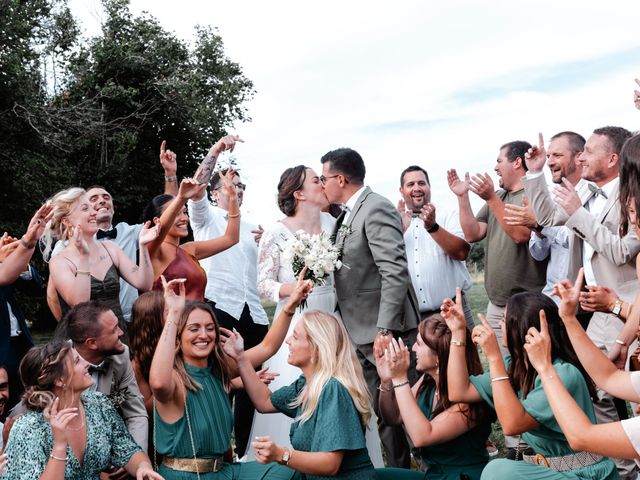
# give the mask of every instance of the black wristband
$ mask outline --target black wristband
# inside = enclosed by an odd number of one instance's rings
[[[427,228],[427,232],[431,234],[436,232],[438,231],[440,227],[438,223],[434,223],[428,230]]]

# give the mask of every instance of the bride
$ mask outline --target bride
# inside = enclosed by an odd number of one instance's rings
[[[284,306],[288,297],[296,285],[296,279],[291,266],[283,260],[285,243],[299,230],[309,234],[331,233],[335,224],[335,219],[327,213],[322,212],[329,206],[318,174],[311,168],[301,165],[286,169],[281,176],[278,186],[278,207],[287,216],[277,223],[275,227],[264,234],[260,243],[258,258],[258,288],[263,298],[271,299],[277,303],[274,319]],[[261,414],[256,412],[250,438],[257,436],[270,436],[272,441],[279,445],[290,447],[289,432],[292,419],[282,414]],[[271,392],[291,384],[302,374],[301,370],[288,363],[289,348],[284,343],[277,353],[263,365],[279,375],[270,385]],[[315,286],[307,299],[305,310],[322,310],[337,315],[335,289],[331,275],[324,286]],[[377,467],[383,467],[382,455],[377,431],[376,420],[372,419],[366,433],[367,446],[372,463]],[[290,324],[288,336],[291,334],[301,314],[298,309]],[[248,449],[248,460],[253,460],[254,450]]]

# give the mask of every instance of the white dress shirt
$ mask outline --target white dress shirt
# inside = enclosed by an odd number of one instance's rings
[[[346,224],[349,217],[360,196],[361,196],[365,188],[364,184],[360,189],[355,192],[344,205],[346,212],[342,222],[342,224]]]
[[[11,337],[15,337],[19,336],[21,332],[18,320],[13,311],[9,302],[7,302],[7,306],[10,320],[10,332]],[[30,281],[33,277],[31,270],[32,266],[28,266],[27,270],[21,273],[19,277],[21,280]]]
[[[414,217],[404,234],[405,245],[409,271],[414,289],[418,300],[418,306],[421,312],[439,309],[445,298],[455,298],[456,288],[460,287],[464,292],[472,287],[472,281],[464,261],[454,260],[441,248],[424,227],[424,222],[418,217]],[[436,209],[436,220],[440,227],[459,237],[464,238],[457,211],[445,211]]]
[[[601,187],[602,191],[606,194],[607,198],[599,194],[593,195],[585,205],[596,222],[609,198],[611,198],[613,191],[619,182],[619,178],[615,178]],[[598,285],[591,263],[591,261],[594,251],[593,247],[588,242],[584,241],[583,244],[583,263],[585,280],[587,285]]]
[[[205,293],[206,298],[216,303],[217,308],[227,313],[236,319],[240,318],[245,304],[248,305],[254,324],[269,325],[267,316],[261,304],[257,288],[257,256],[258,248],[252,232],[256,227],[241,220],[239,243],[222,252],[199,261],[207,275],[207,283]],[[189,199],[188,206],[190,222],[194,235],[194,239],[199,241],[212,239],[223,235],[226,230],[228,219],[228,211],[210,204],[206,196],[195,202]]]

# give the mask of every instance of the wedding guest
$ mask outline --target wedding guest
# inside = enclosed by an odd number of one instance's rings
[[[139,237],[140,257],[139,266],[135,265],[123,251],[114,243],[110,241],[97,242],[96,238],[97,226],[97,213],[91,205],[84,189],[78,188],[71,188],[57,193],[52,197],[53,216],[47,224],[44,236],[44,258],[48,260],[54,238],[68,242],[65,248],[50,261],[50,280],[58,293],[63,313],[76,304],[90,300],[99,300],[107,305],[118,317],[122,330],[127,331],[119,299],[120,277],[138,289],[145,291],[151,289],[153,272],[147,245],[158,235],[157,228],[150,228],[148,222],[142,230]],[[65,325],[63,321],[57,326],[64,339]]]
[[[290,385],[271,392],[260,380],[254,370],[249,355],[245,353],[242,337],[235,332],[230,335],[224,347],[225,352],[236,360],[244,386],[258,411],[265,413],[281,412],[294,419],[291,429],[291,448],[280,446],[268,436],[260,436],[252,443],[258,462],[269,465],[279,462],[303,474],[305,478],[311,480],[327,478],[362,480],[375,478],[375,471],[367,453],[364,432],[372,412],[368,390],[361,368],[345,327],[335,316],[321,311],[307,311],[302,315],[287,341],[290,351],[289,362],[301,369],[302,375]]]
[[[205,291],[205,301],[212,307],[217,320],[222,327],[229,329],[236,328],[246,341],[247,349],[255,346],[263,340],[268,330],[269,320],[260,300],[257,285],[258,239],[262,232],[262,228],[251,225],[240,218],[239,242],[226,250],[213,256],[201,259],[200,264],[207,274],[207,285]],[[236,170],[232,180],[235,191],[230,193],[221,180],[220,175],[214,175],[210,182],[210,191],[214,205],[210,204],[205,192],[187,202],[190,224],[196,241],[206,240],[223,235],[229,223],[229,210],[232,196],[237,197],[238,207],[242,206],[246,187]],[[233,392],[235,450],[238,457],[244,457],[254,416],[254,408],[245,391],[241,389]],[[221,169],[223,177],[229,170]]]
[[[168,282],[164,279],[166,320],[151,365],[149,382],[155,399],[154,425],[156,450],[164,456],[160,471],[167,479],[196,479],[202,474],[220,473],[226,478],[248,479],[255,478],[292,478],[295,472],[279,465],[262,466],[254,462],[238,463],[224,463],[223,456],[231,445],[232,414],[228,395],[231,377],[238,375],[236,365],[223,353],[219,327],[210,308],[205,302],[188,302],[185,307],[185,287],[183,279],[175,279]],[[276,320],[264,340],[247,353],[251,365],[258,365],[275,353],[284,339],[292,312],[308,294],[311,286],[309,281],[304,281],[301,276],[287,306]],[[179,295],[173,290],[179,286]]]
[[[595,424],[585,414],[560,379],[551,358],[551,344],[549,328],[544,312],[540,312],[540,330],[532,326],[528,331],[524,347],[531,364],[537,371],[552,410],[563,432],[572,448],[598,455],[640,460],[640,418],[636,417],[618,422]],[[592,341],[581,326],[575,314],[579,300],[583,272],[581,268],[574,286],[567,279],[556,284],[555,293],[561,297],[559,313],[577,355],[587,372],[600,388],[618,398],[640,403],[640,372],[619,370]]]
[[[419,454],[424,472],[414,472],[404,469],[380,469],[376,471],[378,479],[423,479],[428,480],[465,478],[469,480],[478,480],[489,459],[486,443],[491,431],[491,424],[495,417],[492,410],[483,402],[468,404],[451,402],[448,394],[447,366],[450,348],[460,348],[465,354],[468,373],[479,376],[483,371],[477,351],[471,340],[471,333],[469,329],[463,342],[451,342],[452,333],[442,317],[437,313],[420,322],[418,329],[418,337],[412,348],[416,355],[416,369],[423,374],[413,388],[409,385],[407,374],[409,367],[409,351],[402,341],[393,340],[384,352],[379,346],[376,351],[378,371],[381,379],[380,410],[385,422],[389,424],[403,423],[414,446],[419,449]],[[462,302],[461,293],[459,288],[456,302]]]
[[[9,480],[30,480],[34,478],[59,479],[96,479],[107,466],[122,467],[138,479],[163,479],[153,471],[149,458],[132,439],[116,410],[106,396],[100,393],[87,391],[93,382],[88,372],[89,365],[74,350],[69,342],[53,342],[32,348],[21,362],[20,374],[26,389],[24,400],[30,412],[19,417],[13,426],[5,452],[8,460],[8,466],[1,478]]]
[[[590,421],[595,423],[595,415],[591,397],[595,390],[569,342],[566,330],[559,317],[556,304],[544,294],[535,292],[513,294],[506,306],[503,339],[510,355],[505,365],[493,327],[480,315],[481,325],[476,326],[472,334],[473,342],[481,346],[489,365],[489,372],[470,377],[462,349],[450,348],[448,368],[448,384],[449,398],[453,401],[471,403],[485,401],[495,410],[505,435],[520,435],[532,450],[516,451],[516,458],[522,457],[523,461],[504,459],[493,460],[483,469],[482,479],[610,479],[620,478],[615,465],[609,458],[572,449],[553,414],[539,377],[532,368],[528,368],[529,362],[524,346],[529,327],[539,327],[539,312],[543,310],[548,320],[552,339],[551,356],[559,377]],[[443,314],[452,332],[452,341],[465,341],[465,331],[460,320],[464,317],[458,306],[449,300],[443,304]]]
[[[42,235],[47,223],[51,219],[53,209],[51,205],[45,204],[38,210],[32,218],[27,228],[26,232],[21,238],[18,245],[0,262],[0,286],[9,285],[13,283],[28,267],[29,262],[33,254],[36,244]]]
[[[10,391],[9,380],[9,376],[6,368],[0,363],[0,421],[0,431],[2,431],[4,426],[3,422],[5,417],[5,410],[7,410],[7,406],[9,401]],[[3,440],[0,434],[0,451],[3,447]]]

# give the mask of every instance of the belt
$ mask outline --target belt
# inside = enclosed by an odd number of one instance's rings
[[[524,462],[549,468],[560,472],[572,470],[578,468],[589,466],[599,462],[606,457],[582,451],[577,453],[558,457],[546,457],[541,454],[533,454],[529,455],[523,453],[522,457]]]
[[[164,457],[162,463],[165,466],[174,470],[196,473],[207,473],[220,471],[223,467],[224,462],[223,457],[211,458],[186,458]]]

